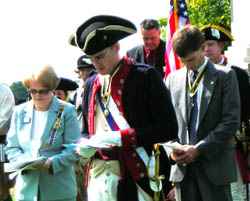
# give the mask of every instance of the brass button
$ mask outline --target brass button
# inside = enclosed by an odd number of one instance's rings
[[[121,91],[121,90],[117,90],[117,92],[120,96],[122,92]]]
[[[140,176],[141,178],[144,177],[144,173],[140,173]]]
[[[124,79],[121,78],[120,81],[121,85],[122,84],[124,83]]]
[[[141,164],[140,163],[136,163],[137,168],[138,167],[141,167]]]
[[[132,157],[136,157],[138,155],[135,153],[136,152],[132,153]]]

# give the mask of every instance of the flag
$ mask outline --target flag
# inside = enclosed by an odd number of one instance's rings
[[[181,63],[178,58],[178,57],[174,52],[172,48],[172,38],[176,30],[190,23],[189,22],[187,7],[185,0],[170,0],[170,13],[168,21],[167,29],[166,34],[166,43],[165,62],[166,66],[165,75],[164,79],[166,79],[169,73],[173,71],[177,70],[181,68]]]

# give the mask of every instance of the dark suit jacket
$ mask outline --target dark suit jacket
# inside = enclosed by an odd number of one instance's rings
[[[137,146],[143,146],[149,155],[151,155],[153,144],[160,142],[164,142],[174,138],[177,136],[177,125],[176,118],[173,106],[171,102],[169,91],[168,91],[159,75],[155,69],[147,65],[135,63],[132,66],[125,83],[122,95],[122,105],[130,127],[135,129],[137,142]],[[91,94],[94,81],[97,74],[96,74],[87,79],[83,96],[83,106],[84,116],[83,133],[88,133],[89,132],[87,120],[88,118],[88,111]],[[164,174],[166,178],[163,182],[167,185],[169,185],[168,179],[169,177],[169,165],[168,158],[161,148],[160,170],[160,174]],[[152,195],[152,192],[148,185],[148,181],[142,180],[136,182],[147,192]],[[170,190],[170,186],[166,186],[164,185],[166,194]],[[133,189],[133,187],[126,185],[127,188]],[[122,66],[118,73],[122,70]],[[112,90],[112,84],[111,86],[111,92]]]
[[[232,138],[239,126],[240,120],[240,102],[238,85],[235,73],[232,69],[219,66],[208,61],[203,80],[203,87],[198,117],[197,137],[198,141],[195,146],[201,155],[194,161],[202,173],[206,175],[210,182],[215,185],[225,185],[235,181],[237,177],[236,170],[236,162]],[[179,129],[178,136],[178,141],[182,144],[189,144],[189,142],[187,108],[187,68],[183,68],[170,74],[167,79],[167,85],[171,94],[172,101],[174,105],[177,117]],[[177,182],[181,182],[185,174],[186,167],[173,164],[171,174],[171,180]]]
[[[157,53],[156,57],[155,66],[154,66],[159,72],[162,78],[164,78],[164,73],[163,68],[165,65],[165,49],[166,44],[165,42],[161,40],[159,45],[157,49]],[[147,64],[146,58],[146,54],[143,45],[140,45],[133,48],[127,52],[127,56],[130,58],[132,58],[137,62]]]
[[[231,67],[236,73],[237,78],[239,87],[241,104],[241,122],[244,122],[246,126],[246,133],[250,138],[250,121],[249,123],[250,117],[250,88],[249,77],[246,71],[243,69],[239,67],[235,66],[231,66]]]

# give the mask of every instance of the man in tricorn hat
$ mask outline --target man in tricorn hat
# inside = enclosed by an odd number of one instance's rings
[[[73,93],[70,99],[70,102],[76,106],[77,113],[78,115],[78,119],[81,127],[82,121],[82,111],[81,107],[82,101],[82,96],[84,89],[85,83],[90,74],[94,69],[94,67],[90,60],[85,58],[85,55],[83,55],[79,57],[77,61],[77,68],[78,69],[74,70],[78,75],[79,79],[80,77],[79,88],[75,91],[77,92]]]
[[[89,77],[86,83],[83,98],[83,108],[84,116],[83,133],[90,139],[82,138],[80,144],[86,146],[86,148],[80,148],[79,153],[84,157],[91,157],[91,162],[88,173],[88,200],[103,201],[107,200],[118,201],[128,200],[135,201],[153,201],[154,194],[158,196],[157,192],[161,190],[165,191],[164,180],[158,183],[159,176],[168,171],[164,169],[168,161],[167,157],[160,146],[160,172],[156,174],[154,167],[159,167],[159,164],[153,160],[147,164],[156,143],[164,142],[175,138],[177,133],[177,125],[175,113],[169,94],[159,74],[155,68],[142,64],[135,63],[133,60],[127,57],[121,57],[119,53],[120,47],[118,41],[136,32],[136,28],[134,24],[127,20],[119,17],[103,15],[93,17],[81,24],[71,42],[81,49],[92,62],[98,73]],[[87,148],[91,145],[91,149]]]
[[[240,173],[238,176],[238,181],[231,184],[232,195],[234,201],[242,201],[246,199],[246,187],[249,182],[249,175],[246,161],[247,149],[242,141],[243,139],[237,136],[243,136],[246,140],[250,135],[250,126],[249,122],[250,116],[250,91],[249,78],[247,72],[239,67],[232,65],[228,64],[228,58],[223,55],[222,53],[224,46],[224,42],[233,41],[234,39],[230,32],[224,28],[219,26],[213,25],[205,25],[200,28],[205,38],[205,41],[203,49],[203,54],[209,58],[209,60],[216,64],[229,67],[233,69],[236,72],[239,88],[241,103],[241,125],[238,132],[233,138],[236,145],[235,151],[237,160],[237,166]]]
[[[85,58],[84,59],[85,55],[83,55],[78,58],[77,63],[77,69],[74,70],[77,74],[80,79],[79,86],[75,92],[74,92],[70,98],[70,102],[75,105],[77,113],[80,128],[82,129],[83,118],[82,103],[82,96],[84,89],[85,83],[91,72],[93,72],[94,68],[94,67],[90,60]],[[77,201],[87,201],[87,188],[86,188],[84,179],[82,179],[86,177],[87,164],[88,166],[89,159],[86,159],[82,158],[77,162],[74,164],[76,178],[77,186]]]

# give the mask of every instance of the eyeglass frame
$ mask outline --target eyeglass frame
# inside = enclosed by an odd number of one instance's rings
[[[42,95],[47,95],[48,94],[50,90],[44,89],[39,90],[33,89],[27,91],[29,92],[29,93],[33,95],[39,94]]]
[[[109,47],[107,51],[105,53],[101,53],[101,54],[95,57],[87,56],[85,57],[91,60],[90,61],[93,63],[98,63],[102,60],[105,60],[109,52],[112,48],[114,46],[110,47]]]

